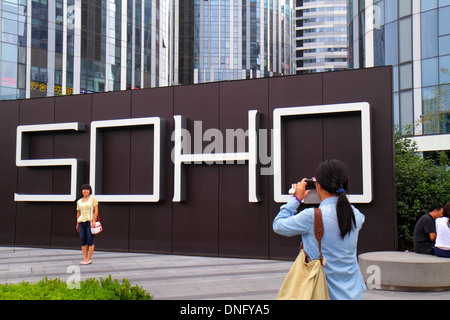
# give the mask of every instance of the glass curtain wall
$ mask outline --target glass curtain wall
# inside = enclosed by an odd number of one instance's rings
[[[387,65],[393,65],[394,81],[394,116],[395,124],[405,132],[409,128],[413,128],[413,134],[427,134],[450,133],[450,96],[449,92],[450,74],[450,0],[349,0],[349,44],[350,50],[349,57],[350,67],[357,68]]]
[[[348,67],[347,46],[348,48],[347,31],[347,0],[297,0],[296,15],[296,35],[297,73],[303,73],[320,72],[345,69]]]
[[[247,79],[295,73],[295,46],[293,42],[295,9],[292,1],[280,0],[212,0],[208,1],[200,0],[179,0],[179,20],[178,40],[179,46],[175,53],[177,64],[178,83],[182,84],[201,83],[214,81],[240,79]]]
[[[0,3],[0,32],[1,36],[0,41],[0,70],[1,74],[0,91],[0,96],[5,99],[25,98],[26,94],[27,53],[27,46],[28,42],[27,35],[27,22],[29,19],[27,16],[27,0],[2,0]],[[42,34],[42,46],[46,48],[46,42],[47,34]],[[42,78],[46,79],[46,66],[43,67]],[[37,46],[41,45],[41,41],[37,39]],[[38,74],[34,75],[39,78],[42,75]]]
[[[60,0],[1,0],[0,5],[0,69],[2,77],[0,84],[0,99],[13,99],[134,89],[225,80],[255,78],[295,73],[295,7],[292,0]]]
[[[17,99],[59,95],[122,90],[169,85],[169,24],[170,2],[158,0],[2,0],[0,6],[0,67],[2,78],[0,85],[0,99]]]

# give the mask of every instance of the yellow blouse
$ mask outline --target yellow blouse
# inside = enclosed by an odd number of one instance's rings
[[[77,221],[80,222],[84,222],[92,220],[91,215],[91,205],[93,209],[92,214],[93,216],[94,212],[94,206],[98,206],[98,202],[96,198],[91,196],[88,201],[84,202],[80,198],[77,202],[77,211],[80,211],[80,215]]]

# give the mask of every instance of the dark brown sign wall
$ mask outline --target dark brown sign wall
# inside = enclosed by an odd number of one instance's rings
[[[194,135],[194,121],[202,121],[202,131],[217,128],[225,135],[226,129],[248,129],[248,110],[257,110],[261,115],[259,129],[272,129],[273,110],[277,108],[357,102],[369,102],[371,110],[373,183],[373,202],[355,205],[366,215],[366,222],[360,234],[359,252],[396,249],[396,224],[393,152],[392,90],[391,69],[387,67],[297,76],[292,76],[96,94],[0,102],[0,218],[0,246],[32,246],[56,248],[80,248],[76,229],[76,202],[14,202],[14,193],[45,194],[70,193],[70,167],[46,168],[16,167],[16,130],[18,125],[75,122],[84,123],[86,128],[83,132],[34,133],[29,135],[29,159],[77,158],[82,160],[84,182],[89,182],[90,128],[91,121],[161,116],[165,121],[164,200],[157,203],[100,203],[100,215],[105,231],[95,238],[98,250],[140,251],[144,252],[273,258],[291,258],[297,255],[300,237],[284,238],[272,232],[272,222],[281,205],[273,200],[273,175],[259,175],[260,203],[248,203],[248,164],[186,165],[186,202],[172,202],[174,167],[170,156],[174,143],[170,138],[174,128],[173,115],[183,115],[188,119],[187,128]],[[357,193],[362,190],[361,121],[359,113],[347,113],[292,117],[284,121],[284,179],[289,182],[284,193],[289,189],[289,183],[298,181],[305,176],[312,176],[318,163],[327,158],[339,158],[348,164],[351,170],[350,190]],[[153,190],[153,131],[150,126],[103,129],[102,194],[151,194]]]

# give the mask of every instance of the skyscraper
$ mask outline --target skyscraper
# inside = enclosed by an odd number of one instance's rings
[[[217,0],[205,1],[179,0],[179,6],[176,14],[179,18],[179,31],[177,35],[179,47],[174,50],[176,67],[175,82],[183,84],[208,82],[212,81],[255,78],[295,73],[295,50],[293,41],[294,31],[294,10],[293,1],[285,0],[272,1],[264,0]]]
[[[167,1],[136,0],[124,1],[119,0],[95,1],[67,0],[4,0],[1,9],[1,67],[2,79],[0,95],[2,99],[47,96],[130,89],[169,84],[169,51],[165,43],[168,36],[169,22]]]
[[[347,36],[347,4],[346,0],[297,0],[296,15],[296,45],[297,55],[296,62],[297,64],[296,69],[298,73],[322,72],[327,71],[345,69],[348,67],[347,58],[347,49],[348,45]]]
[[[242,79],[295,73],[295,54],[293,40],[295,15],[292,0],[209,0],[2,0],[0,8],[0,67],[2,79],[0,86],[0,99],[12,99],[133,89],[225,80]]]

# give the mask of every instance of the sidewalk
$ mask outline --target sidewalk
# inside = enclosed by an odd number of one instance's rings
[[[23,281],[36,282],[47,276],[49,278],[59,278],[64,281],[74,274],[74,270],[79,270],[82,280],[93,277],[104,278],[111,274],[113,278],[120,280],[127,278],[133,285],[138,284],[153,295],[155,300],[275,300],[279,288],[292,263],[291,261],[188,256],[96,251],[92,259],[93,263],[86,266],[79,266],[82,257],[81,250],[74,250],[8,247],[0,247],[0,283],[18,283]],[[364,300],[450,300],[450,291],[442,292],[398,292],[375,290],[369,290],[364,293]]]

